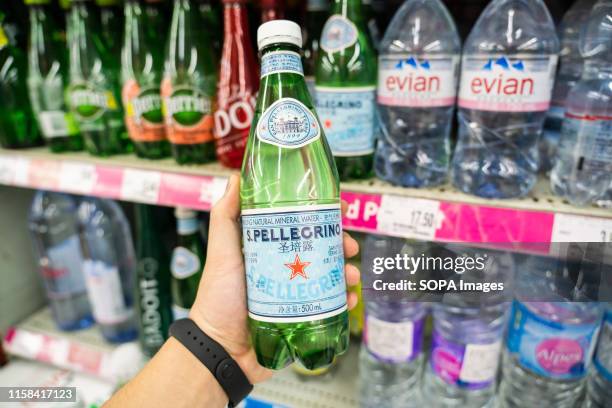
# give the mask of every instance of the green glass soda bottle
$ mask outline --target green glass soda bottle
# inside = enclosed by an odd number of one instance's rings
[[[323,27],[316,70],[316,108],[324,127],[330,145],[335,158],[341,180],[353,178],[369,178],[373,173],[373,162],[375,143],[376,119],[376,106],[377,58],[363,14],[361,0],[334,0],[330,16]]]
[[[122,47],[122,36],[121,36],[124,24],[124,11],[122,8],[122,0],[94,0],[99,9],[101,32],[101,36],[106,46],[113,58],[120,59]]]
[[[67,102],[77,121],[87,149],[92,155],[107,156],[128,152],[132,149],[124,124],[120,95],[119,61],[110,54],[101,35],[98,12],[92,0],[73,0],[68,18],[69,78],[69,86],[67,92]]]
[[[217,63],[207,28],[198,7],[201,0],[175,0],[167,50],[164,78],[161,85],[162,102],[165,115],[167,137],[171,144],[173,157],[180,164],[206,163],[215,160],[214,125],[213,116],[217,77]]]
[[[188,317],[189,311],[195,300],[202,273],[206,258],[205,247],[199,229],[197,214],[195,211],[184,208],[177,208],[175,214],[177,221],[177,244],[173,251],[171,262],[171,270],[172,276],[171,287],[173,306],[172,305],[173,315],[175,320]]]
[[[157,27],[157,30],[148,30],[147,26],[154,22],[147,19],[142,0],[126,0],[125,5],[124,43],[122,53],[121,75],[122,89],[122,101],[125,108],[125,122],[130,138],[133,142],[136,154],[140,157],[151,159],[158,159],[170,155],[170,147],[166,137],[161,104],[160,87],[164,62],[160,44],[164,44],[163,27]],[[155,3],[150,3],[149,8],[154,7]]]
[[[37,119],[40,130],[52,152],[78,151],[83,149],[83,141],[79,131],[77,122],[67,105],[64,96],[68,83],[68,62],[66,45],[61,37],[61,32],[53,17],[50,0],[24,0],[29,7],[30,23],[30,30],[28,50],[28,77],[27,81],[31,105]]]
[[[261,66],[261,84],[242,169],[241,182],[241,215],[251,337],[260,364],[271,369],[281,369],[294,360],[310,370],[331,365],[336,355],[344,353],[348,346],[348,323],[342,237],[339,180],[334,160],[317,116],[304,79],[300,54],[302,41],[300,26],[287,20],[275,20],[259,26],[258,46],[262,55]]]
[[[25,57],[18,48],[9,43],[9,39],[4,29],[4,15],[0,10],[0,146],[7,148],[25,148],[40,145],[42,141],[30,106],[26,84],[26,77],[27,73]]]
[[[156,207],[143,204],[136,204],[135,209],[137,233],[136,246],[137,266],[136,301],[137,305],[141,347],[146,355],[151,356],[156,353],[168,337],[168,330],[172,320],[169,261],[166,250],[162,242],[158,226],[159,218]]]
[[[318,57],[320,39],[322,30],[328,14],[329,5],[327,0],[308,0],[306,10],[306,17],[305,26],[303,32],[304,41],[303,58],[304,72],[307,85],[312,98],[315,98],[315,70]]]

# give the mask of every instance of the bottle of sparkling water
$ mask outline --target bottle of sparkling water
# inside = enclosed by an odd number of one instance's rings
[[[341,181],[352,178],[366,178],[372,176],[376,129],[376,95],[377,67],[376,54],[363,13],[361,0],[335,0],[331,10],[331,15],[323,27],[316,69],[316,108],[324,128],[337,165]]]
[[[306,8],[305,27],[303,27],[304,44],[303,57],[303,63],[305,76],[307,85],[312,98],[315,98],[315,72],[320,46],[319,44],[324,23],[327,17],[329,6],[327,0],[308,0]]]
[[[338,175],[331,152],[313,106],[304,78],[300,54],[302,40],[300,26],[287,20],[275,20],[258,27],[258,46],[262,55],[260,90],[242,169],[241,196],[241,213],[251,338],[260,364],[271,369],[282,369],[294,360],[310,370],[331,365],[335,356],[346,352],[349,338]]]
[[[609,305],[604,318],[600,331],[598,345],[594,357],[589,376],[587,385],[586,408],[605,408],[612,400],[612,305]]]
[[[188,317],[189,311],[195,300],[205,262],[206,252],[206,248],[201,237],[197,215],[195,211],[184,208],[176,208],[175,213],[177,221],[177,244],[173,251],[170,268],[172,276],[171,284],[173,316],[175,320]]]
[[[125,17],[122,8],[122,0],[95,0],[100,12],[101,36],[107,48],[115,59],[119,60],[120,58],[122,46],[122,37],[121,35]]]

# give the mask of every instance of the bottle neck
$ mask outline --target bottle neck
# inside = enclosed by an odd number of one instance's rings
[[[177,218],[177,231],[178,235],[185,236],[191,235],[197,232],[199,227],[197,218]]]
[[[231,41],[232,37],[240,38],[242,43],[250,43],[250,36],[249,32],[247,10],[241,2],[236,2],[232,3],[226,3],[224,6],[224,36],[226,41]]]
[[[362,1],[360,0],[334,0],[331,10],[332,14],[339,14],[352,21],[361,20],[363,15],[362,10],[363,12]]]

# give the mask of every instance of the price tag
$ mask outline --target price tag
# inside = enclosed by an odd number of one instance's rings
[[[15,159],[8,157],[0,157],[0,184],[10,185],[13,183],[15,176]]]
[[[554,223],[551,238],[551,242],[612,242],[612,219],[579,216],[564,214],[555,214]]]
[[[60,171],[60,190],[67,191],[83,194],[90,194],[93,190],[95,184],[97,180],[97,175],[95,165],[73,162],[63,162]]]
[[[212,206],[222,197],[225,192],[226,187],[228,180],[227,178],[214,177],[207,182],[202,182],[201,187],[199,201],[202,203],[208,203]]]
[[[121,198],[125,200],[153,204],[157,203],[161,181],[161,175],[159,172],[133,169],[125,169],[123,173],[123,178],[121,192]]]
[[[443,214],[439,208],[439,202],[431,200],[397,196],[383,195],[377,217],[377,229],[381,232],[387,233],[394,236],[427,240],[433,240],[435,237],[435,232],[440,226],[443,220]]]

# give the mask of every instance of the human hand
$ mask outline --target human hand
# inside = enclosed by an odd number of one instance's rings
[[[272,375],[273,371],[265,368],[258,364],[255,352],[250,342],[247,321],[247,313],[245,273],[242,250],[241,231],[238,220],[240,213],[239,186],[240,182],[238,175],[232,175],[229,179],[225,194],[212,209],[210,220],[207,259],[195,302],[190,312],[190,317],[205,333],[223,346],[245,373],[251,383],[261,382]],[[348,233],[344,233],[344,254],[348,259],[358,254],[358,244]],[[353,286],[360,281],[360,272],[354,265],[345,264],[346,285]],[[352,309],[357,303],[357,294],[348,292],[348,308]],[[342,203],[343,214],[346,210],[346,204]]]

